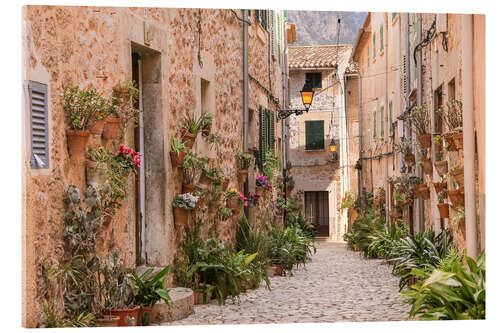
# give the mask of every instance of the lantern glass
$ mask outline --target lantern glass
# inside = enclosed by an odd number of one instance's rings
[[[331,139],[329,146],[331,152],[336,152],[336,147],[337,149],[335,141],[332,137],[332,141]]]
[[[302,101],[305,107],[309,107],[311,105],[313,97],[314,92],[310,91],[301,91]]]

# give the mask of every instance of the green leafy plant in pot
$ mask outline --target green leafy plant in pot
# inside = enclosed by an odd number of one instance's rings
[[[424,104],[419,107],[416,106],[411,109],[409,114],[409,118],[412,122],[412,124],[415,129],[417,133],[417,138],[422,148],[430,148],[432,144],[431,134],[427,132],[430,122],[429,114],[428,111],[427,106]]]
[[[196,119],[192,113],[188,113],[184,118],[182,122],[182,133],[183,141],[187,149],[191,149],[195,142],[197,134],[202,130],[201,123],[201,119]]]
[[[237,162],[239,170],[238,171],[238,180],[241,182],[245,180],[248,174],[248,170],[251,164],[255,159],[254,155],[245,152],[239,151],[236,154]]]
[[[103,138],[107,140],[113,140],[117,139],[124,134],[129,123],[132,122],[136,126],[138,125],[139,121],[140,110],[136,107],[139,97],[139,90],[135,81],[128,80],[123,83],[118,83],[113,89],[111,99],[110,115],[106,121],[103,133]]]
[[[200,129],[201,127],[202,135],[205,137],[209,137],[211,130],[212,125],[215,115],[211,113],[205,112],[203,112],[200,117],[199,124]]]
[[[170,156],[172,167],[175,168],[182,166],[184,158],[185,152],[187,148],[181,140],[173,136],[171,139],[171,145]]]
[[[165,278],[170,271],[170,266],[167,266],[155,274],[153,274],[154,270],[153,268],[147,269],[143,274],[139,275],[135,272],[132,273],[138,290],[135,296],[135,303],[141,307],[140,314],[140,323],[142,326],[146,326],[150,324],[153,306],[162,300],[169,305],[170,299],[168,292],[165,288]]]

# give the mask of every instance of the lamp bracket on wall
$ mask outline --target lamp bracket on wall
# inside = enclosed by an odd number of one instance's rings
[[[287,118],[291,115],[293,114],[297,115],[301,115],[302,113],[307,112],[310,110],[308,109],[285,109],[283,110],[278,110],[277,119],[279,120]]]

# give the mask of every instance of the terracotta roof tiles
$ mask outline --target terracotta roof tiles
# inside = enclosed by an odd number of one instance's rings
[[[335,65],[337,58],[339,63],[348,60],[351,54],[352,46],[350,45],[319,45],[315,46],[289,46],[289,57],[288,55],[289,68],[319,68],[332,67]]]

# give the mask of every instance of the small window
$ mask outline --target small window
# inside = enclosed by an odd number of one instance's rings
[[[29,81],[28,85],[29,95],[30,121],[30,147],[31,151],[30,162],[31,169],[49,169],[49,149],[48,126],[48,106],[47,85],[36,82]]]
[[[385,134],[385,127],[384,110],[384,106],[382,105],[380,109],[380,120],[381,124],[380,131],[380,136],[383,138]]]
[[[318,121],[305,121],[306,141],[306,150],[324,150],[324,120]]]
[[[376,35],[374,32],[372,36],[373,42],[373,58],[377,57],[376,56]]]
[[[393,123],[393,105],[391,100],[389,103],[389,132],[391,136],[392,136],[394,132]]]
[[[309,82],[312,87],[315,88],[322,88],[322,73],[320,72],[316,72],[314,73],[306,73],[306,82]]]
[[[380,28],[380,51],[383,51],[384,49],[384,29],[382,25]]]

